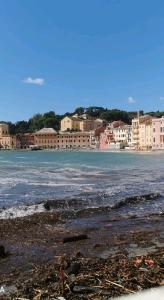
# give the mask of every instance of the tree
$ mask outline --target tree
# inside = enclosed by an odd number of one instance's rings
[[[81,107],[79,107],[75,109],[74,113],[80,115],[81,115],[85,113],[85,108]]]
[[[35,130],[39,130],[44,127],[43,120],[43,115],[41,114],[37,114],[35,115],[30,119],[29,120],[29,130],[32,132],[37,131]]]
[[[15,125],[15,133],[21,133],[21,134],[25,133],[29,131],[29,126],[28,122],[23,120],[24,121],[18,121]],[[13,128],[14,130],[14,127],[10,128],[12,129]]]

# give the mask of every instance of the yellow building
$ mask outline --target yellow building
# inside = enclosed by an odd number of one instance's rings
[[[19,141],[18,141],[16,136],[14,135],[10,135],[9,130],[9,125],[4,123],[3,123],[1,124],[0,125],[0,149],[13,149],[20,148]]]
[[[92,130],[96,130],[98,128],[102,127],[103,121],[100,119],[87,119],[79,118],[74,116],[70,117],[67,116],[61,120],[61,130],[62,132],[70,130],[71,131],[78,131],[87,132]]]
[[[1,123],[0,126],[0,138],[2,136],[9,135],[9,125],[4,123]]]
[[[66,131],[71,130],[80,131],[80,125],[81,119],[79,118],[73,117],[69,117],[68,116],[64,117],[61,121],[61,131]]]
[[[14,149],[19,148],[19,145],[18,145],[16,136],[12,135],[7,135],[3,136],[0,136],[0,148],[3,149]]]
[[[146,137],[143,137],[144,125],[142,128],[141,125],[143,125],[147,122],[151,121],[152,117],[148,115],[143,115],[145,116],[138,116],[132,120],[132,146],[137,150],[138,150],[145,145],[146,145]],[[149,135],[149,128],[145,129],[146,134],[148,133]],[[141,144],[141,139],[144,139],[144,142],[143,140]],[[147,142],[148,144],[150,143],[148,142]]]
[[[75,149],[84,148],[88,148],[90,145],[90,133],[88,132],[61,132],[57,133],[54,129],[50,128],[43,128],[35,133],[34,136],[35,145],[43,149],[66,149],[70,148]]]

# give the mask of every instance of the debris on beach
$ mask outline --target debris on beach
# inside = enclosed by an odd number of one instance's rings
[[[125,294],[134,294],[141,290],[163,285],[164,277],[164,252],[161,252],[143,257],[130,258],[124,253],[105,259],[83,257],[82,255],[71,258],[65,255],[54,257],[54,260],[50,263],[43,266],[35,266],[33,270],[31,270],[30,274],[24,274],[20,277],[15,279],[15,285],[17,289],[17,299],[21,298],[26,299],[40,300],[45,299],[60,299],[75,300],[79,299],[86,300],[92,299],[105,300]],[[11,279],[13,278],[8,278],[8,285]]]

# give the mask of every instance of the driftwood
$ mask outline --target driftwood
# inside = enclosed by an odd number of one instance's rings
[[[63,238],[63,243],[73,242],[81,240],[88,239],[88,236],[86,234],[82,234],[80,235],[68,237]]]

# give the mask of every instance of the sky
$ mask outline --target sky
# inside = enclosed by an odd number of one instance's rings
[[[26,120],[36,113],[42,113],[52,110],[59,114],[69,111],[73,111],[76,107],[101,106],[132,111],[142,109],[146,111],[164,110],[164,0],[158,0],[0,0],[0,120],[11,121]]]

